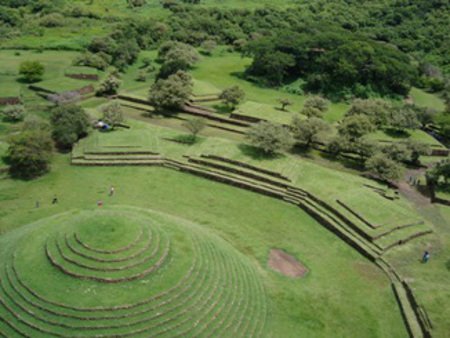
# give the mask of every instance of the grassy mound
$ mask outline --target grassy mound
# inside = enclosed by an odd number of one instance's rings
[[[0,325],[6,336],[56,337],[93,337],[214,336],[235,335],[244,337],[261,335],[265,322],[266,302],[263,287],[248,260],[228,244],[193,224],[161,214],[116,206],[110,209],[64,213],[38,222],[2,237],[0,241]]]

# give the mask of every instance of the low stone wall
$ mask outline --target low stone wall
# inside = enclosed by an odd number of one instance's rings
[[[340,200],[336,200],[337,203],[357,218],[366,225],[373,229],[375,229],[379,226],[376,226],[370,223],[366,220],[360,215],[355,211],[353,210]]]
[[[267,120],[255,117],[236,113],[232,113],[230,116],[231,118],[248,122],[253,123],[258,123],[263,121],[267,121]]]
[[[99,80],[99,76],[95,74],[65,74],[65,76],[70,78],[82,80],[98,81]]]
[[[227,163],[233,165],[249,169],[271,176],[290,182],[291,180],[285,176],[277,172],[272,171],[265,169],[253,166],[249,164],[242,162],[230,159],[215,155],[206,155],[202,154],[201,157],[205,158],[219,161]]]
[[[449,155],[450,154],[450,150],[448,149],[444,149],[440,148],[438,149],[432,149],[431,152],[431,156],[442,156],[444,157]]]
[[[402,282],[404,288],[406,292],[407,297],[415,313],[422,330],[425,338],[430,338],[432,337],[431,333],[432,327],[433,329],[432,324],[424,308],[421,307],[418,303],[415,297],[409,284],[405,281]]]
[[[0,105],[16,105],[21,103],[21,99],[18,97],[0,97]]]

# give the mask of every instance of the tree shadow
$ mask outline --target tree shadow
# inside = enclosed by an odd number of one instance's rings
[[[332,154],[326,152],[320,151],[318,153],[321,158],[326,160],[332,162],[340,164],[346,168],[358,171],[364,171],[364,166],[362,162],[358,160],[342,156],[336,156]]]
[[[238,144],[238,149],[246,156],[250,157],[255,160],[264,160],[279,159],[285,157],[285,155],[280,153],[269,153],[265,152],[261,149],[247,144]]]
[[[384,131],[387,135],[393,138],[406,138],[410,137],[410,133],[408,131],[404,130],[395,129],[391,128],[388,128],[384,129]]]
[[[234,108],[223,104],[215,104],[217,105],[213,105],[213,107],[216,111],[217,113],[226,115],[231,114],[234,110]]]
[[[163,138],[164,140],[172,142],[179,144],[190,146],[195,144],[200,143],[204,140],[203,139],[197,136],[192,135],[188,135],[184,134],[186,135],[180,135],[170,138]]]

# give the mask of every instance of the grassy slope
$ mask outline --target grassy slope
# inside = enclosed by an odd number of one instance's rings
[[[1,209],[0,228],[3,232],[46,216],[74,208],[92,208],[98,199],[104,199],[106,205],[127,204],[158,210],[191,220],[217,233],[254,261],[267,288],[270,299],[269,331],[273,336],[294,337],[303,336],[326,337],[331,335],[344,336],[402,337],[406,336],[397,307],[386,279],[375,267],[300,210],[285,203],[227,186],[163,169],[139,168],[78,168],[68,166],[68,156],[58,156],[54,164],[54,172],[33,182],[22,182],[7,180],[0,182]],[[267,270],[266,263],[268,251],[273,247],[283,248],[298,257],[311,271],[303,280],[292,280]],[[112,183],[116,186],[117,195],[112,198],[107,197],[108,188]],[[49,203],[55,193],[61,201],[55,206]],[[35,200],[41,200],[41,208],[34,209]]]
[[[435,328],[434,333],[435,337],[447,337],[450,330],[448,319],[450,316],[450,285],[448,281],[450,277],[450,230],[448,225],[450,224],[450,206],[437,206],[421,207],[416,208],[421,212],[421,214],[434,224],[434,228],[437,235],[425,238],[417,242],[412,245],[395,249],[387,255],[389,260],[393,262],[396,267],[409,281],[420,303],[424,304]],[[431,258],[428,264],[424,265],[420,260],[424,250],[428,250],[431,254]]]
[[[203,154],[213,154],[239,160],[280,172],[289,177],[300,186],[305,188],[331,203],[336,205],[336,199],[351,201],[354,208],[362,212],[371,210],[373,205],[386,205],[386,212],[376,219],[376,223],[386,224],[392,221],[397,213],[410,215],[414,219],[419,217],[415,211],[402,199],[386,203],[386,200],[362,184],[369,184],[377,186],[375,182],[347,173],[324,167],[294,155],[285,155],[274,158],[266,158],[258,156],[251,148],[239,142],[215,137],[205,138],[193,146],[188,146],[173,142],[167,139],[174,138],[182,133],[144,123],[130,121],[132,130],[119,130],[113,133],[96,133],[82,142],[82,147],[86,149],[101,146],[116,146],[139,145],[146,149],[158,152],[169,157],[181,158],[185,154],[196,156]]]
[[[229,53],[219,47],[212,57],[203,57],[191,74],[199,81],[194,89],[194,93],[199,94],[209,94],[214,93],[215,89],[221,90],[234,85],[239,85],[246,93],[245,101],[251,101],[266,105],[267,109],[263,109],[253,114],[269,119],[273,118],[273,114],[279,113],[281,122],[289,123],[293,114],[276,110],[275,107],[279,107],[278,99],[283,98],[289,98],[294,104],[286,109],[290,112],[299,112],[303,106],[305,100],[305,96],[295,95],[279,91],[275,89],[260,87],[239,77],[245,69],[251,62],[251,58],[244,58],[236,53]],[[325,118],[330,121],[335,121],[341,117],[348,107],[344,104],[331,104],[330,109]]]
[[[428,93],[420,89],[416,88],[412,88],[410,94],[415,104],[419,106],[430,107],[435,109],[438,111],[443,111],[445,107],[445,105],[442,99],[441,99],[437,96],[433,94]]]

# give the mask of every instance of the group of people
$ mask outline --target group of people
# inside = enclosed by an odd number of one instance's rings
[[[113,186],[111,186],[109,190],[109,195],[110,197],[114,196],[115,192],[115,187]],[[53,205],[58,204],[58,198],[55,194],[51,202]],[[103,206],[103,202],[102,200],[98,200],[96,205],[100,207]],[[40,202],[38,199],[35,204],[36,209],[37,208],[40,208]]]
[[[109,191],[109,195],[110,197],[114,196],[115,192],[115,187],[113,186],[111,186]],[[103,205],[103,201],[102,200],[98,200],[97,202],[97,206],[100,207],[104,206]]]

